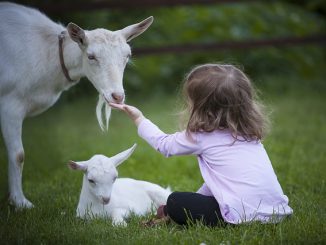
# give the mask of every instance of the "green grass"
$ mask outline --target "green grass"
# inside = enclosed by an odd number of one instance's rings
[[[7,186],[7,161],[3,141],[0,139],[0,199],[0,244],[157,244],[199,244],[203,242],[207,244],[325,244],[326,198],[325,181],[326,166],[325,143],[326,135],[325,90],[308,89],[304,86],[292,86],[280,89],[273,83],[274,78],[262,89],[264,100],[273,110],[272,118],[273,122],[272,132],[264,142],[284,192],[288,195],[294,214],[291,218],[277,225],[265,225],[255,224],[213,229],[198,224],[186,229],[173,224],[154,228],[143,228],[138,223],[145,218],[132,217],[127,228],[112,227],[109,220],[82,221],[74,217],[82,180],[82,174],[68,169],[65,163],[69,160],[85,160],[97,153],[112,155],[129,147],[136,142],[138,146],[132,157],[119,167],[119,175],[151,181],[165,186],[170,185],[173,190],[188,191],[196,191],[202,181],[195,157],[180,157],[164,158],[152,149],[137,135],[135,126],[121,113],[114,111],[108,134],[102,133],[97,124],[94,111],[96,102],[95,96],[72,100],[63,100],[42,115],[25,120],[23,137],[26,155],[23,183],[25,194],[35,205],[34,209],[15,212],[6,200]],[[174,112],[176,107],[175,97],[158,97],[129,100],[141,108],[145,114],[167,132],[173,132],[176,127]],[[286,83],[287,79],[283,78],[278,84]]]

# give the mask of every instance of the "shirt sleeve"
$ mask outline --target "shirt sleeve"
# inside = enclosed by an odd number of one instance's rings
[[[153,123],[149,119],[145,119],[138,125],[138,132],[139,136],[149,143],[154,149],[158,151],[162,154],[167,157],[175,155],[191,155],[189,154],[200,155],[200,147],[199,143],[194,134],[192,134],[192,138],[190,138],[186,135],[185,131],[179,132],[172,134],[167,134],[163,132]]]

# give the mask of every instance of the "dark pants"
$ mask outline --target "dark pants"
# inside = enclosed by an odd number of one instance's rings
[[[197,193],[187,192],[172,192],[168,198],[167,203],[163,210],[165,215],[167,215],[175,222],[181,225],[187,225],[192,223],[196,223],[196,221],[201,221],[204,225],[213,226],[223,226],[226,224],[223,219],[220,211],[218,203],[214,197],[202,195]]]

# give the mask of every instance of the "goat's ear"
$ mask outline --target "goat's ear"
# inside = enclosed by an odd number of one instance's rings
[[[111,162],[117,167],[119,165],[128,158],[130,157],[130,156],[133,152],[137,145],[135,143],[132,147],[114,156],[110,158]]]
[[[69,161],[68,163],[68,167],[73,170],[80,170],[85,172],[86,170],[87,172],[87,166],[85,164],[72,161]]]
[[[127,42],[128,42],[134,38],[141,34],[152,24],[154,19],[153,16],[151,16],[141,22],[128,26],[121,30],[122,35],[124,36]]]
[[[67,30],[71,39],[77,43],[78,43],[79,47],[83,49],[88,45],[88,41],[84,30],[77,25],[73,23],[69,23],[67,26]]]

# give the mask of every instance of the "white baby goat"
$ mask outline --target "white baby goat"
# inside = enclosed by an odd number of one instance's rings
[[[83,182],[79,201],[77,209],[77,217],[85,218],[102,217],[111,217],[113,225],[127,225],[125,220],[132,212],[136,215],[144,215],[150,212],[153,208],[157,208],[161,205],[166,204],[167,199],[171,191],[156,184],[151,183],[128,178],[117,178],[118,174],[116,167],[129,157],[135,149],[136,145],[114,156],[109,158],[103,155],[96,155],[87,161],[78,162],[70,161],[68,165],[71,169],[84,171]]]
[[[101,128],[105,127],[102,121],[102,108],[105,103],[106,121],[106,128],[110,113],[110,109],[104,101],[122,103],[125,96],[122,82],[124,69],[131,54],[130,47],[127,42],[144,32],[152,23],[154,18],[150,17],[141,22],[116,31],[111,31],[104,29],[98,29],[87,31],[72,23],[65,27],[52,21],[38,10],[7,2],[0,2],[0,121],[2,133],[7,150],[9,163],[8,169],[10,201],[17,207],[33,207],[32,203],[24,197],[22,186],[22,173],[24,161],[24,151],[22,141],[22,125],[25,118],[39,114],[51,107],[58,99],[63,91],[74,85],[83,77],[87,77],[99,93],[99,100],[96,112]]]

